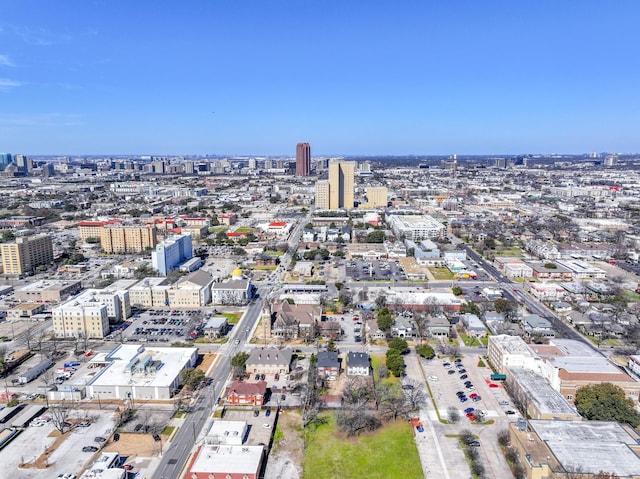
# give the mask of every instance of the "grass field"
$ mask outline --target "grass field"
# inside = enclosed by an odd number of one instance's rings
[[[222,316],[224,316],[229,324],[235,324],[238,322],[242,315],[242,313],[238,312],[234,312],[236,313],[223,313]]]
[[[377,431],[355,438],[345,438],[335,431],[332,417],[328,424],[321,426],[314,432],[309,434],[303,464],[303,479],[348,479],[356,477],[366,477],[370,479],[414,479],[423,478],[423,473],[414,440],[413,433],[408,423],[404,421],[390,423]]]
[[[446,268],[428,268],[435,280],[449,280],[453,279],[453,274]]]

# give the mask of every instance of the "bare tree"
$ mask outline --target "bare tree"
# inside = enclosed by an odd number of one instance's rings
[[[453,406],[450,406],[447,410],[447,417],[450,422],[454,423],[458,422],[460,418],[460,414],[458,410],[458,409]]]
[[[421,345],[423,340],[423,339],[427,337],[428,331],[429,317],[425,315],[421,314],[416,314],[414,317],[414,321]]]
[[[397,384],[388,383],[384,382],[377,385],[375,389],[376,403],[382,415],[395,421],[399,416],[408,412],[406,402],[401,390]]]
[[[52,422],[55,428],[62,434],[64,434],[66,428],[70,427],[67,421],[70,415],[72,409],[72,405],[68,402],[63,399],[60,403],[53,405],[49,408],[49,414],[50,412]]]
[[[414,387],[403,389],[404,396],[406,405],[410,411],[415,411],[426,405],[428,397],[424,389],[417,382],[413,381],[407,381],[406,384]]]

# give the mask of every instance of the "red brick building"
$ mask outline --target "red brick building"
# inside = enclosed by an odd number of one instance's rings
[[[249,383],[236,380],[232,384],[227,390],[227,400],[230,405],[242,405],[261,406],[263,403],[267,387],[267,383],[264,381],[259,381],[255,383]]]

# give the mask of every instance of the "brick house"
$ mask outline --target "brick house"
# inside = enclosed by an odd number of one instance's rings
[[[227,390],[227,400],[230,405],[243,405],[260,406],[263,404],[267,388],[267,383],[264,381],[259,381],[255,383],[249,383],[236,380],[232,384]]]

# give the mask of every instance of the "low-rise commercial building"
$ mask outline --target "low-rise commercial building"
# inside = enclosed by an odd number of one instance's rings
[[[15,296],[18,300],[26,302],[45,303],[59,303],[66,300],[71,296],[78,293],[82,288],[80,281],[67,281],[45,280],[39,280],[22,287],[15,290]]]
[[[87,397],[104,399],[155,400],[170,400],[181,384],[180,372],[186,368],[193,368],[196,364],[198,352],[197,348],[148,347],[137,344],[124,344],[116,347],[109,354],[99,353],[90,362],[90,367],[99,370],[85,386]]]

